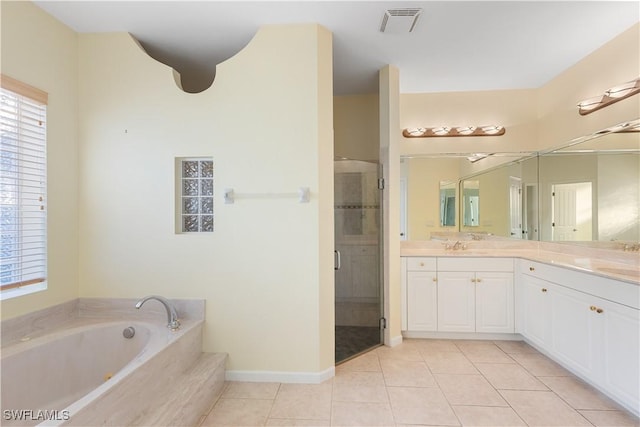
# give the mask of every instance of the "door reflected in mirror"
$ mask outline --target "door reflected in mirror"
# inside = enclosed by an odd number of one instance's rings
[[[444,227],[452,226],[451,227],[456,225],[455,219],[456,217],[456,182],[448,181],[440,181],[440,190],[439,194],[440,200],[440,225]]]
[[[479,180],[466,180],[462,182],[463,206],[463,226],[475,227],[479,226]]]

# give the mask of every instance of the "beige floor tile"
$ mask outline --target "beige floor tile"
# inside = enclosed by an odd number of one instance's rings
[[[435,387],[436,385],[434,378],[423,361],[417,362],[392,359],[383,359],[380,361],[382,368],[386,386],[426,387]]]
[[[537,350],[525,342],[523,341],[508,341],[494,341],[494,345],[495,344],[503,351],[508,354],[539,353]]]
[[[331,409],[331,399],[304,398],[294,399],[282,399],[276,398],[274,402],[269,416],[272,418],[284,418],[310,420],[323,420],[330,419]]]
[[[510,356],[514,359],[528,371],[535,376],[572,376],[572,374],[542,354],[511,354]]]
[[[367,371],[380,372],[381,369],[378,356],[375,351],[371,351],[341,364],[336,367],[336,373],[344,371]]]
[[[579,412],[592,423],[595,427],[640,427],[640,419],[624,411],[610,411],[588,410],[580,410]]]
[[[334,378],[333,393],[333,402],[371,402],[384,403],[388,402],[388,397],[382,373],[374,372],[345,372],[338,375]]]
[[[508,407],[465,406],[453,406],[454,411],[460,420],[463,426],[509,427],[522,426],[527,426],[524,422],[515,412],[512,408]]]
[[[447,400],[452,405],[467,405],[490,406],[508,406],[504,399],[500,395],[482,375],[464,375],[442,374],[435,374],[436,380]]]
[[[518,364],[491,364],[477,363],[475,366],[491,384],[494,388],[499,389],[530,390],[549,390],[546,386]]]
[[[539,377],[540,380],[575,409],[612,410],[616,410],[620,407],[606,396],[587,384],[575,377]]]
[[[459,421],[443,394],[437,387],[427,388],[399,387],[388,387],[387,389],[389,394],[392,411],[396,422],[400,424],[425,425],[460,426]]]
[[[334,388],[333,402],[359,402],[380,403],[384,403],[388,402],[388,398],[387,391],[385,386],[369,386],[347,385],[336,385]]]
[[[286,384],[281,384],[275,399],[286,399],[315,398],[321,400],[326,399],[331,400],[333,381],[325,382],[321,384],[294,384],[290,383]]]
[[[429,353],[452,352],[460,352],[459,348],[455,345],[454,341],[450,340],[428,339],[420,340],[416,343],[416,347],[423,355]]]
[[[510,405],[523,420],[530,426],[550,427],[553,426],[565,427],[582,426],[590,426],[591,424],[581,415],[567,404],[553,392],[547,391],[529,391],[501,390],[500,392]]]
[[[428,352],[422,354],[425,361],[428,367],[432,373],[463,374],[478,374],[479,372],[463,353],[447,352]]]
[[[399,345],[394,347],[389,347],[385,346],[379,347],[375,350],[378,356],[381,360],[389,358],[398,360],[409,361],[422,361],[422,357],[420,353],[414,343],[409,344],[403,343]]]
[[[376,386],[385,386],[384,379],[382,372],[351,371],[346,371],[335,375],[333,382],[335,391],[335,385],[353,385]]]
[[[273,400],[253,399],[224,399],[220,398],[214,407],[202,424],[202,426],[261,426],[265,424],[273,403]]]
[[[339,426],[394,426],[395,424],[389,403],[343,402],[334,402],[332,408],[332,413],[331,424]]]
[[[484,342],[480,343],[472,342],[461,342],[456,344],[469,360],[474,363],[515,363],[515,361],[494,344],[491,342]]]
[[[280,383],[270,383],[248,382],[230,382],[222,394],[222,398],[238,398],[261,399],[274,399],[280,386]]]
[[[284,418],[318,420],[325,420],[330,418],[333,381],[320,384],[281,384],[277,394],[269,418]]]
[[[314,420],[292,419],[287,419],[269,418],[266,423],[266,426],[279,426],[302,427],[327,427],[331,425],[330,420]]]

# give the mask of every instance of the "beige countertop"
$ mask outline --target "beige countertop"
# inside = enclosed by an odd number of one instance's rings
[[[520,258],[567,268],[640,285],[640,252],[625,252],[621,250],[601,249],[588,248],[556,243],[506,240],[502,241],[485,241],[481,240],[463,241],[460,246],[464,245],[464,249],[446,249],[447,245],[451,246],[456,241],[405,241],[401,242],[401,256],[405,257],[416,256],[439,257],[507,257]]]

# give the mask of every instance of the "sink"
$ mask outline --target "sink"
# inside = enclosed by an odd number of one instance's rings
[[[634,277],[640,276],[640,271],[635,269],[627,268],[602,267],[601,268],[597,268],[597,270],[605,273],[609,273],[628,276],[636,276]]]

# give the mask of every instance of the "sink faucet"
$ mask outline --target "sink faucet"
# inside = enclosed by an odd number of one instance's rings
[[[457,250],[459,249],[464,250],[467,248],[466,244],[460,241],[456,241],[454,244],[448,243],[445,244],[445,249],[448,250]]]
[[[136,309],[140,309],[145,302],[149,300],[154,299],[158,301],[163,304],[167,312],[167,316],[168,322],[167,327],[174,331],[180,328],[180,324],[175,307],[164,297],[154,295],[150,295],[145,297],[137,302],[135,306]]]

